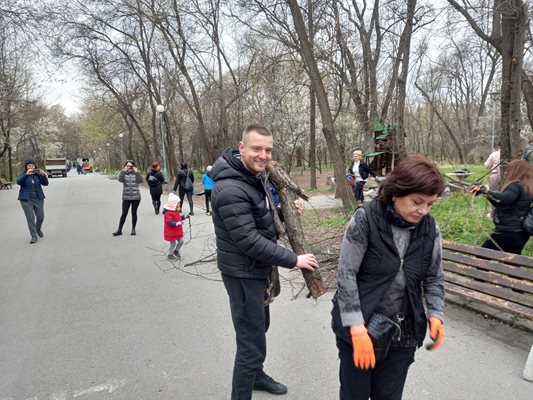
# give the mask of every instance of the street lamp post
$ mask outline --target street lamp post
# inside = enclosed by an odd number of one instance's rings
[[[109,147],[110,147],[110,143],[106,143],[107,157],[108,165],[108,169],[110,172],[111,168],[111,161]]]
[[[492,133],[491,142],[492,150],[496,149],[495,148],[495,109],[497,97],[499,94],[499,92],[491,92],[490,94],[492,98],[493,102],[492,117]]]
[[[121,164],[121,168],[123,168],[124,164],[123,144],[123,136],[125,136],[121,133],[117,136],[119,136],[120,142],[120,150]]]
[[[163,132],[163,114],[165,110],[164,106],[160,104],[156,106],[156,111],[158,112],[159,116],[160,131],[161,137],[162,148],[163,166],[163,174],[166,182],[167,178],[167,164],[166,157],[165,142]]]

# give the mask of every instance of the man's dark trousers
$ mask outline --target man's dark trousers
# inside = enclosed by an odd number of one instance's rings
[[[263,364],[266,357],[266,333],[270,322],[268,306],[264,305],[265,290],[267,285],[266,279],[241,279],[222,274],[223,281],[229,296],[232,319],[236,335],[237,348],[233,372],[231,400],[251,400],[253,388],[257,374],[262,374]]]

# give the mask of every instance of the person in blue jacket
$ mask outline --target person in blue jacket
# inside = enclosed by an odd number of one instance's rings
[[[214,186],[214,182],[211,178],[209,174],[211,170],[212,166],[210,164],[206,169],[206,173],[203,175],[202,180],[202,184],[204,188],[205,197],[206,211],[206,215],[211,215],[210,209],[211,197],[211,192]]]
[[[20,188],[18,198],[25,214],[31,237],[30,244],[36,243],[39,237],[43,238],[44,235],[41,229],[44,219],[44,201],[45,195],[42,186],[47,186],[49,182],[46,172],[37,168],[36,160],[28,159],[24,163],[24,171],[17,176],[16,181]]]

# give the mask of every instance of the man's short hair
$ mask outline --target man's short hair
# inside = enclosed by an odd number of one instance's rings
[[[272,136],[272,134],[270,130],[264,126],[259,124],[251,124],[246,127],[243,132],[242,136],[242,140],[244,143],[246,136],[248,136],[251,132],[255,132],[263,136]]]

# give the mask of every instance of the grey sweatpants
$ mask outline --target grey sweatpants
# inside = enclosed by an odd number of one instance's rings
[[[44,220],[44,200],[34,199],[29,199],[31,200],[20,201],[22,207],[26,217],[27,223],[30,233],[31,237],[37,237],[37,231],[40,231]]]
[[[170,242],[170,246],[168,251],[168,255],[174,254],[174,255],[179,257],[181,256],[180,251],[181,248],[184,242],[183,238],[178,240],[172,241]]]

